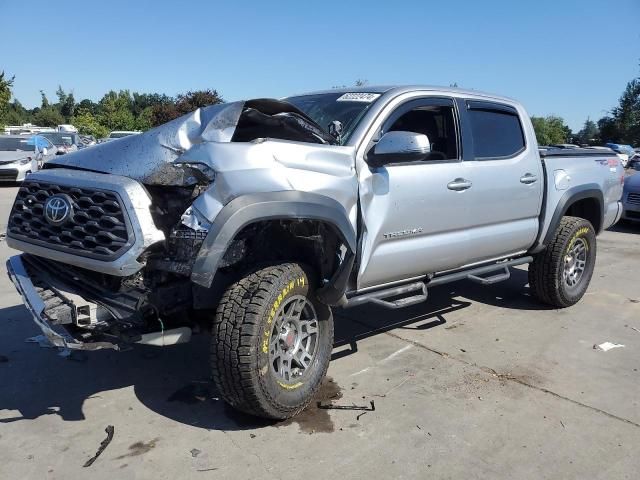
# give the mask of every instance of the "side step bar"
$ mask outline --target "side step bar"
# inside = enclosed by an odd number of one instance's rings
[[[416,282],[396,287],[389,288],[354,296],[344,300],[341,306],[345,308],[352,308],[367,303],[374,303],[389,309],[397,309],[406,307],[426,301],[428,297],[427,287],[440,285],[466,279],[470,280],[483,285],[489,285],[510,279],[509,267],[527,264],[533,262],[533,257],[527,256],[494,264],[482,266],[438,276],[433,278],[427,282]],[[490,276],[482,276],[493,272],[500,272]],[[400,296],[404,296],[394,300],[387,299]],[[408,295],[415,292],[420,292],[413,295]]]
[[[495,283],[509,279],[510,275],[508,268],[511,267],[531,263],[534,257],[527,256],[498,263],[474,268],[434,277],[428,282],[428,286],[434,286],[449,283],[460,280],[467,279],[486,285]],[[502,270],[502,273],[488,277],[480,277],[483,275],[494,272]]]
[[[364,294],[348,299],[344,308],[352,308],[367,303],[375,303],[386,308],[393,309],[397,309],[406,307],[426,301],[428,296],[425,282],[416,282],[410,284],[386,289]],[[408,296],[392,301],[384,299],[408,294],[417,291],[421,292],[412,296]]]

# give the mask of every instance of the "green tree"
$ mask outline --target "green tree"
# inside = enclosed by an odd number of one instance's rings
[[[145,109],[159,105],[175,104],[175,99],[165,94],[154,93],[150,94],[140,93],[134,92],[132,95],[133,99],[132,106],[132,110],[135,116],[139,116]]]
[[[100,100],[98,108],[100,123],[110,130],[131,130],[135,129],[135,118],[131,110],[132,100],[129,90],[122,90],[118,92],[110,91]]]
[[[76,109],[78,111],[83,111],[88,112],[94,115],[97,113],[98,109],[98,104],[89,99],[83,99],[77,104]]]
[[[64,103],[61,104],[60,109],[61,114],[69,121],[74,115],[76,106],[74,95],[71,91],[66,97]]]
[[[634,79],[627,83],[625,89],[619,99],[617,106],[612,109],[610,113],[598,121],[599,135],[599,139],[601,143],[621,143],[635,145],[640,145],[640,77]]]
[[[171,103],[167,104],[159,104],[152,106],[151,119],[152,126],[156,126],[161,125],[181,116],[182,114],[176,107],[175,103]]]
[[[101,124],[97,116],[96,116],[89,111],[84,109],[78,109],[75,116],[71,119],[71,123],[77,128],[81,134],[92,135],[96,138],[101,138],[106,137],[109,133],[109,129],[105,126]]]
[[[34,121],[38,126],[51,127],[55,127],[58,125],[65,123],[65,119],[59,111],[55,107],[51,106],[46,107],[42,108],[34,115]]]
[[[42,109],[46,108],[50,106],[49,102],[45,93],[43,90],[40,90],[41,98],[41,107]]]
[[[622,95],[619,100],[619,105],[612,110],[612,115],[616,123],[620,133],[620,137],[622,142],[634,145],[640,144],[640,78],[636,78],[628,83]]]
[[[10,78],[5,76],[5,72],[1,70],[0,75],[0,126],[4,126],[6,120],[5,115],[7,114],[9,102],[11,98],[12,94],[12,88],[14,81],[15,77],[13,76]]]
[[[135,129],[144,131],[149,129],[153,127],[153,107],[149,106],[142,110],[139,114],[135,119]]]
[[[577,137],[580,144],[584,144],[591,145],[598,143],[600,133],[597,124],[589,118],[587,118],[584,124],[582,129],[578,132]]]
[[[557,116],[537,117],[533,116],[531,119],[536,135],[537,139],[539,145],[547,145],[564,143],[568,142],[571,136],[571,131],[562,118]]]
[[[174,102],[167,98],[162,98],[162,101],[153,105],[151,113],[151,122],[153,126],[158,126],[195,110],[207,106],[222,103],[223,99],[216,90],[206,89],[208,90],[189,91],[184,94],[178,94]]]
[[[67,97],[66,93],[62,88],[60,84],[56,92],[56,96],[58,97],[58,103],[61,105],[65,104]]]
[[[605,116],[598,121],[599,137],[599,143],[603,144],[610,143],[621,143],[621,131],[616,121],[613,117],[609,116]]]
[[[32,122],[32,113],[23,107],[23,105],[15,98],[14,101],[8,104],[7,109],[5,116],[5,125],[20,125]]]
[[[199,108],[211,105],[222,103],[223,100],[216,90],[206,89],[208,90],[189,91],[185,94],[179,94],[176,98],[176,108],[183,114],[191,112]]]

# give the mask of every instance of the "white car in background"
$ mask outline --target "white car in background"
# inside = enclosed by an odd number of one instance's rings
[[[47,139],[41,136],[9,135],[5,136],[0,136],[0,182],[19,182],[24,180],[27,174],[38,170],[41,166],[43,162],[55,156],[57,151],[56,147]]]
[[[62,124],[57,126],[57,132],[68,133],[76,133],[78,132],[77,128],[73,125],[69,124]]]

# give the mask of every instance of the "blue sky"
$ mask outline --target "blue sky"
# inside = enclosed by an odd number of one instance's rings
[[[195,89],[215,88],[228,100],[265,96],[277,97],[367,79],[370,84],[420,83],[446,85],[456,82],[462,87],[513,96],[523,102],[531,115],[562,115],[573,129],[579,129],[587,116],[597,120],[615,105],[627,82],[640,74],[640,0],[432,1],[425,0],[384,2],[311,1],[227,2],[198,0],[186,1],[40,1],[0,0],[0,69],[16,76],[14,95],[29,108],[40,104],[39,89],[53,99],[58,83],[77,97],[97,100],[110,89],[173,94]]]

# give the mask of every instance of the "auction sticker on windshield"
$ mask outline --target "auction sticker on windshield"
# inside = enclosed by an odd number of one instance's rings
[[[346,93],[335,100],[338,102],[342,102],[342,101],[370,103],[380,97],[380,94],[376,93],[353,92],[351,93]]]

